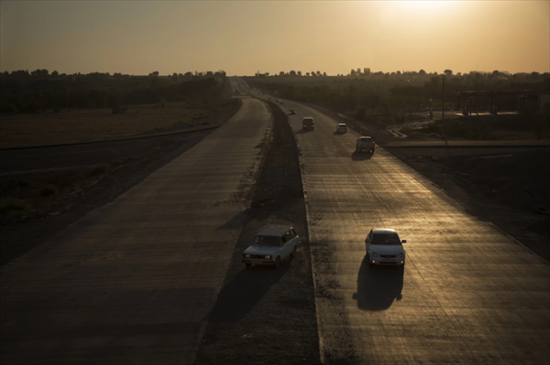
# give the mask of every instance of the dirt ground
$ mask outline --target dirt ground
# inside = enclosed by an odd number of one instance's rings
[[[190,130],[209,125],[216,125],[215,116],[221,113],[225,113],[235,106],[232,102],[209,106],[199,107],[191,107],[183,102],[168,103],[165,107],[155,104],[128,106],[126,112],[121,114],[113,114],[111,108],[95,109],[81,109],[63,110],[57,113],[51,112],[45,112],[34,114],[4,114],[0,120],[0,148],[8,148],[41,145],[72,143],[124,137],[177,130]]]
[[[119,141],[103,142],[87,144],[25,149],[3,149],[0,154],[0,229],[2,237],[0,241],[0,266],[4,265],[46,241],[51,236],[97,207],[104,205],[144,179],[153,172],[198,143],[214,129],[193,132]],[[214,109],[203,119],[197,120],[195,124],[209,123],[213,125],[220,125],[229,119],[239,109],[240,103],[231,103],[219,109]],[[182,126],[175,123],[168,128],[174,132],[185,132],[189,130],[187,125]],[[35,130],[31,140],[35,141],[40,130]],[[55,143],[53,139],[44,139],[45,144]],[[74,137],[84,136],[75,132]],[[140,128],[140,134],[145,134],[144,130]],[[158,132],[157,128],[148,132]]]

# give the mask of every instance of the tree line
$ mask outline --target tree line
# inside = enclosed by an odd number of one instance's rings
[[[46,70],[36,70],[29,73],[26,69],[17,71],[0,73],[0,111],[11,113],[33,113],[50,110],[57,112],[62,109],[81,108],[111,108],[114,113],[125,111],[124,105],[132,105],[158,103],[163,105],[167,102],[184,101],[193,104],[204,104],[231,97],[231,89],[224,71],[212,72],[199,72],[175,73],[169,76],[160,76],[157,70],[146,76],[135,76],[118,73],[113,74],[96,72],[87,74],[60,74],[55,71],[50,73]]]
[[[299,80],[289,74],[284,77],[256,77],[246,80],[251,85],[273,95],[292,100],[321,104],[341,112],[354,113],[357,118],[366,120],[377,114],[377,119],[392,122],[399,116],[403,117],[407,112],[422,111],[428,106],[441,107],[442,94],[445,93],[445,107],[459,110],[466,105],[473,109],[487,107],[490,103],[489,96],[484,97],[466,98],[459,96],[460,91],[536,90],[541,94],[550,94],[550,74],[537,72],[512,74],[498,71],[488,72],[453,73],[449,68],[441,74],[428,73],[423,70],[416,72],[404,72],[398,71],[389,73],[373,72],[366,68],[354,70],[347,75],[317,77],[317,79],[309,78],[310,82],[293,82]],[[518,110],[518,96],[510,96],[500,96],[493,101],[499,110]]]

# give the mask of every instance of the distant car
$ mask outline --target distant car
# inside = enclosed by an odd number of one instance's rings
[[[314,128],[315,123],[313,118],[311,117],[304,117],[302,121],[302,128],[305,129],[309,129],[313,130]]]
[[[290,109],[289,111],[289,115],[295,115],[296,113],[297,112],[293,109]]]
[[[356,140],[356,151],[359,152],[365,150],[371,153],[374,153],[375,149],[375,144],[371,136],[363,136]]]
[[[337,133],[346,133],[347,131],[347,127],[346,123],[338,123],[336,130]]]
[[[394,229],[382,228],[384,229],[372,229],[367,236],[365,240],[367,257],[368,257],[369,265],[390,265],[404,267],[405,263],[405,251],[402,245],[407,240],[401,240]]]
[[[258,265],[268,265],[272,266],[276,269],[280,267],[282,261],[290,257],[294,257],[296,253],[298,244],[301,242],[293,227],[283,226],[269,226],[258,231],[251,246],[244,251],[242,261],[247,268],[253,264]]]

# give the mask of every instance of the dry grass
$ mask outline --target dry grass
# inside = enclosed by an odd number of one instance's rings
[[[71,143],[78,142],[130,136],[151,132],[160,132],[174,128],[182,129],[190,128],[191,124],[201,117],[211,115],[212,108],[189,108],[183,103],[168,103],[163,109],[157,104],[130,106],[125,114],[113,114],[111,108],[99,109],[72,109],[71,111],[63,110],[58,113],[46,112],[35,114],[25,114],[3,115],[0,121],[0,148],[5,148],[38,145]]]
[[[0,215],[12,215],[23,214],[30,210],[30,205],[24,200],[18,198],[10,197],[6,197],[0,201]]]
[[[42,197],[53,196],[51,195],[56,195],[59,193],[59,189],[54,185],[49,185],[42,187],[40,190],[40,194]]]

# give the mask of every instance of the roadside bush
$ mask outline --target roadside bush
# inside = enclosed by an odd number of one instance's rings
[[[123,114],[127,111],[128,107],[126,106],[115,106],[113,107],[112,108],[112,114]]]
[[[357,108],[355,114],[355,118],[359,120],[365,120],[366,118],[366,108],[362,106],[361,106]]]
[[[22,213],[29,210],[30,208],[29,204],[25,201],[17,198],[9,197],[0,202],[0,214],[3,215],[14,213]]]
[[[18,111],[15,105],[11,104],[3,106],[2,105],[1,112],[4,113],[18,113]]]
[[[88,174],[88,177],[93,177],[98,176],[104,174],[109,171],[109,166],[106,164],[96,164],[98,165],[94,165]]]
[[[470,133],[469,134],[469,138],[475,140],[486,140],[491,139],[491,136],[487,129],[483,128],[479,126],[475,125],[476,126],[473,126]]]
[[[468,128],[464,126],[461,122],[457,121],[448,121],[445,126],[444,129],[445,134],[449,137],[458,138],[467,138],[469,133]]]
[[[59,193],[59,189],[56,186],[52,185],[48,185],[43,187],[40,189],[40,195],[43,197],[54,195],[56,195]]]
[[[423,133],[434,134],[440,134],[441,132],[441,127],[437,125],[435,124],[437,123],[429,123],[424,127],[418,130]]]
[[[548,122],[544,116],[539,115],[537,116],[531,116],[530,118],[530,122],[531,128],[536,139],[539,140],[545,136],[548,135],[549,130],[549,126]]]
[[[28,180],[22,179],[24,180],[18,180],[17,182],[17,186],[21,188],[27,188],[31,186],[32,184],[32,182]]]

